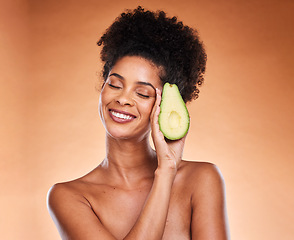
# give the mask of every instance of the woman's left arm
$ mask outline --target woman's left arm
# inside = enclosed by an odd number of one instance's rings
[[[224,181],[220,172],[216,166],[208,163],[203,165],[201,170],[195,180],[197,181],[197,189],[195,186],[192,196],[192,221],[191,223],[192,239],[203,240],[230,240],[228,222],[227,218],[225,196],[225,188]]]

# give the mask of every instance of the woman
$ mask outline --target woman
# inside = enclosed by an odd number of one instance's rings
[[[181,159],[186,137],[175,141],[167,141],[159,130],[158,117],[160,112],[161,90],[165,82],[177,83],[185,103],[198,97],[198,87],[203,81],[203,75],[205,71],[206,57],[205,51],[196,31],[184,25],[175,18],[168,18],[164,12],[151,12],[139,7],[121,14],[101,38],[97,45],[102,45],[101,59],[105,63],[103,73],[104,80],[99,101],[99,113],[106,131],[106,156],[99,166],[86,175],[73,181],[54,185],[50,190],[48,196],[48,205],[49,211],[63,239],[149,239],[166,239],[170,240],[199,239],[211,240],[216,239],[228,239],[223,180],[217,168],[212,163],[188,162]],[[149,141],[150,131],[156,150],[151,149]]]

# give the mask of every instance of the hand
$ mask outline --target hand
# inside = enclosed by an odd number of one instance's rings
[[[182,138],[178,140],[173,140],[173,141],[165,139],[164,136],[160,130],[158,122],[158,118],[160,111],[161,93],[159,89],[156,89],[156,99],[151,115],[151,127],[152,131],[151,134],[154,144],[157,155],[158,163],[158,169],[166,170],[174,174],[176,174],[180,161],[181,163],[182,155],[185,141],[187,134]]]

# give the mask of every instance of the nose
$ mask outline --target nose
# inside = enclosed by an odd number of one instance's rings
[[[131,96],[131,94],[126,91],[121,91],[121,93],[117,96],[116,101],[119,104],[123,106],[124,105],[132,106],[134,105],[134,101]]]

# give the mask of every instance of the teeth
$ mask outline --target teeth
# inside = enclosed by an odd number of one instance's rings
[[[132,119],[132,117],[131,116],[116,112],[112,111],[111,110],[112,115],[114,115],[116,117],[123,119]]]

